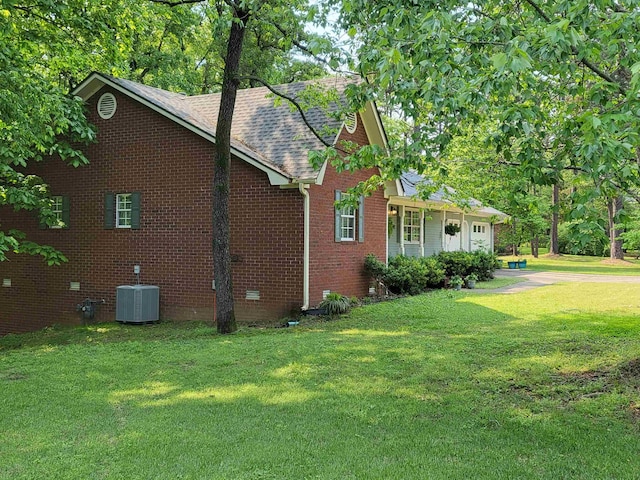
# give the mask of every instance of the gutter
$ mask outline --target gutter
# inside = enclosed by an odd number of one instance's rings
[[[309,309],[309,278],[310,250],[309,246],[310,226],[310,197],[308,192],[304,183],[298,183],[298,188],[303,197],[303,277],[303,305],[301,306],[301,310],[305,311]]]

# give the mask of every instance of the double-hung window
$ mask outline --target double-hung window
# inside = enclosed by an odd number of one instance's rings
[[[63,196],[52,196],[52,210],[55,215],[56,224],[50,226],[50,228],[61,228],[64,223],[63,218]]]
[[[335,205],[335,242],[352,242],[354,241],[364,242],[364,197],[360,196],[358,200],[357,208],[352,205],[341,206]],[[335,202],[345,201],[345,196],[340,190],[335,190]]]
[[[51,225],[47,225],[45,222],[41,222],[40,228],[49,228],[54,229],[69,228],[69,220],[70,204],[68,196],[58,195],[60,196],[51,196],[51,210],[55,216],[55,221]]]
[[[132,212],[132,203],[131,194],[130,193],[126,194],[116,194],[116,228],[131,228]]]
[[[420,243],[420,222],[421,216],[419,211],[415,210],[405,209],[404,218],[404,241],[412,243]]]
[[[107,229],[140,229],[140,212],[141,194],[138,192],[132,192],[130,193],[105,193],[104,200],[104,227]]]
[[[348,206],[340,209],[340,233],[341,241],[355,241],[355,217],[356,211],[354,207]]]

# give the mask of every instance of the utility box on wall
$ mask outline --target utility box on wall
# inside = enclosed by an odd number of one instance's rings
[[[159,287],[150,285],[123,285],[117,287],[116,298],[116,321],[126,323],[141,323],[154,322],[159,320]]]

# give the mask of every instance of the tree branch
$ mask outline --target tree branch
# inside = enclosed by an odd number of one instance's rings
[[[25,7],[23,6],[15,5],[12,7],[17,10],[21,11],[30,16],[32,16],[49,24],[60,30],[62,32],[68,37],[75,42],[83,44],[80,40],[67,29],[60,25],[56,22],[51,19],[53,18],[48,18],[36,12],[32,11],[34,7]]]
[[[279,24],[274,22],[270,22],[283,36],[290,39],[293,45],[303,52],[310,56],[317,61],[323,64],[333,71],[340,71],[341,73],[345,73],[353,75],[356,73],[342,70],[338,70],[331,66],[329,61],[321,57],[314,53],[305,45],[296,39]]]
[[[149,0],[153,3],[163,4],[169,6],[169,7],[173,7],[181,5],[190,4],[203,3],[204,0]]]
[[[291,103],[301,115],[303,121],[307,127],[322,144],[327,147],[333,147],[345,154],[351,153],[331,144],[324,140],[322,137],[310,123],[301,105],[297,101],[296,99],[277,90],[262,78],[254,76],[239,76],[238,80],[247,80],[254,81],[261,84],[268,89],[271,93]]]
[[[591,61],[585,58],[579,58],[580,53],[575,46],[571,46],[571,52],[577,59],[577,61],[586,67],[602,79],[617,86],[619,91],[622,95],[626,95],[627,91],[625,87],[615,80],[612,76],[601,69]],[[548,23],[552,23],[552,20],[534,0],[523,0],[528,4]]]

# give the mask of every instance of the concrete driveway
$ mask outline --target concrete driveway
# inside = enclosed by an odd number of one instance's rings
[[[625,283],[640,284],[640,276],[621,276],[590,274],[569,273],[559,272],[537,271],[522,269],[500,269],[495,272],[495,277],[519,278],[524,280],[522,282],[493,290],[498,293],[515,293],[533,288],[561,282],[580,282],[603,283]]]

